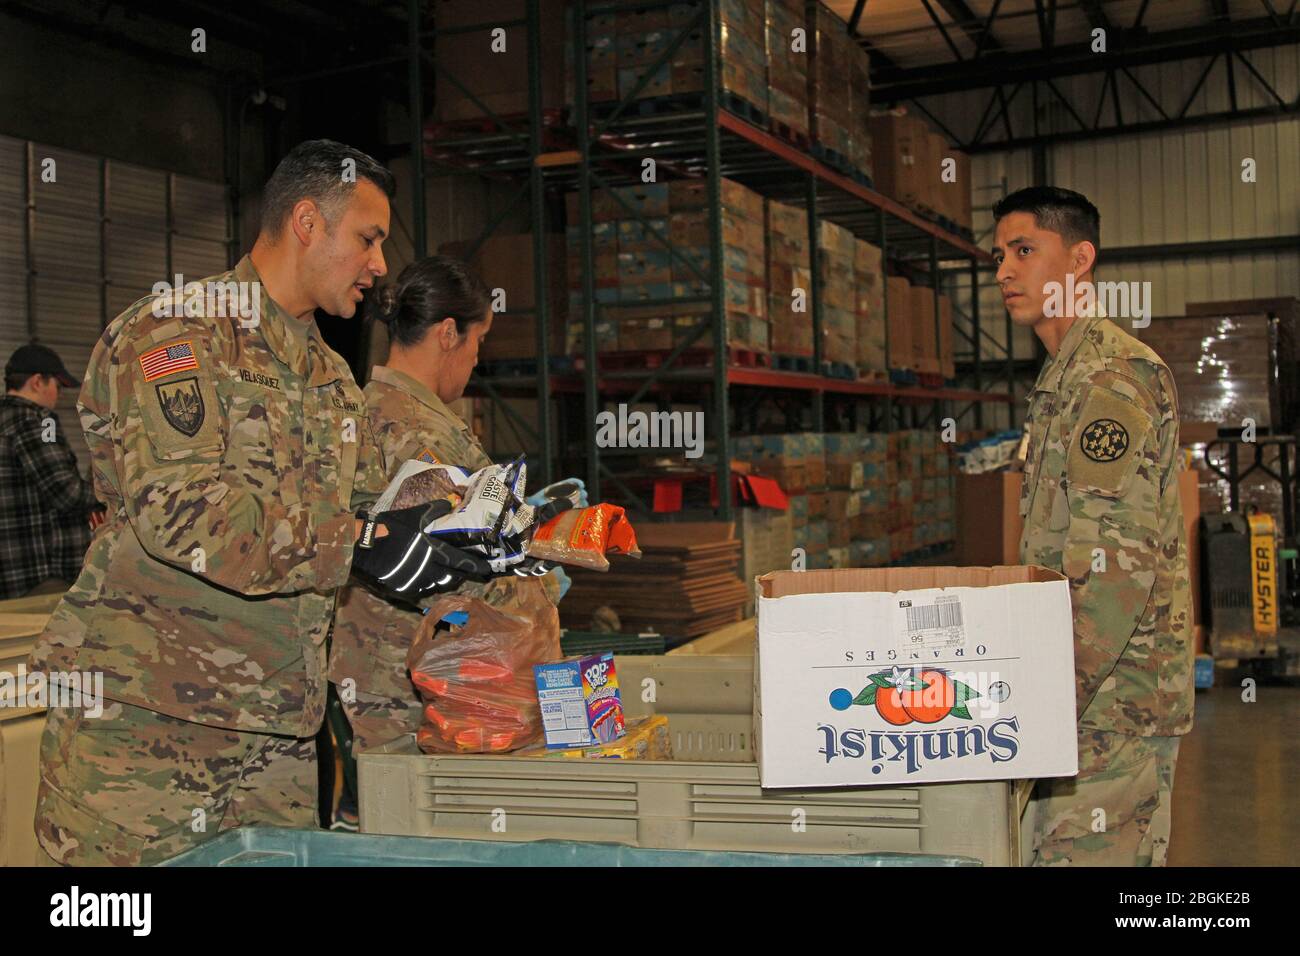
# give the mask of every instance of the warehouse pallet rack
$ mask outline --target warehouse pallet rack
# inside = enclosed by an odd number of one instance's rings
[[[986,339],[975,294],[968,319],[973,332],[954,327],[975,348],[966,388],[931,388],[729,363],[726,341],[720,178],[730,178],[771,199],[802,206],[808,211],[812,281],[809,296],[814,332],[813,369],[822,369],[817,243],[819,219],[824,218],[879,246],[890,268],[940,288],[945,276],[965,275],[976,292],[979,267],[991,258],[969,241],[868,187],[864,176],[849,176],[734,112],[718,82],[721,19],[717,0],[696,0],[692,22],[670,29],[666,49],[619,102],[595,104],[588,99],[586,56],[573,57],[575,99],[564,127],[541,110],[537,0],[528,0],[530,103],[526,137],[519,132],[520,118],[501,118],[472,96],[487,120],[468,135],[448,137],[445,127],[425,157],[462,172],[524,180],[515,202],[530,194],[534,227],[534,299],[537,304],[537,356],[546,358],[550,322],[544,240],[547,192],[577,191],[581,261],[584,351],[574,372],[559,371],[549,360],[536,361],[532,374],[477,375],[472,385],[478,395],[537,397],[539,427],[535,432],[515,416],[517,426],[537,435],[549,470],[556,449],[551,440],[551,398],[581,394],[584,422],[594,422],[604,395],[625,396],[629,406],[649,396],[705,394],[712,410],[708,432],[716,442],[716,488],[730,488],[731,404],[752,431],[757,404],[766,398],[784,405],[793,421],[796,408],[811,406],[812,430],[824,431],[827,420],[857,423],[862,408],[866,426],[876,431],[936,424],[946,416],[982,428],[984,402],[1010,402],[1016,366],[1009,334],[1005,361],[984,362],[977,344]],[[707,182],[710,256],[704,268],[663,244],[706,284],[706,294],[638,305],[710,304],[712,315],[651,368],[607,368],[596,350],[594,328],[600,307],[595,298],[591,191],[641,182],[642,160],[655,159],[656,175],[696,177]],[[637,95],[692,31],[704,29],[704,83],[699,96],[647,101]],[[635,505],[645,503],[606,462],[594,428],[582,428],[589,493],[598,498],[603,480],[612,483]],[[571,48],[585,51],[589,18],[629,8],[629,4],[575,1],[571,7]],[[683,355],[702,346],[712,351],[709,365],[683,364]],[[726,521],[734,513],[730,494],[718,495],[718,514]],[[680,0],[635,3],[637,10],[664,9]],[[987,391],[1001,371],[1008,390]],[[504,221],[509,210],[501,210],[482,238]],[[646,219],[626,205],[627,218]],[[956,270],[943,268],[943,263],[962,262]]]

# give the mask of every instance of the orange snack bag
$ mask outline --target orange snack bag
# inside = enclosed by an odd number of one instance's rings
[[[621,506],[602,504],[566,511],[536,529],[527,550],[528,556],[553,563],[574,565],[607,572],[609,564],[606,554],[622,554],[637,558],[641,556],[632,527]]]

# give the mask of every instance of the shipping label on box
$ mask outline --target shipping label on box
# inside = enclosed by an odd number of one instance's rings
[[[1073,623],[1068,582],[1062,575],[1043,568],[1042,567],[847,569],[828,574],[780,571],[759,578],[756,696],[757,750],[762,787],[792,787],[922,783],[1069,776],[1077,773]]]

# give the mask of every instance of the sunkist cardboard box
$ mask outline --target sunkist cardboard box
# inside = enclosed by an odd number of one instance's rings
[[[1073,627],[1068,582],[1062,575],[1038,566],[854,569],[772,572],[758,578],[758,633],[755,674],[755,714],[761,786],[770,788],[923,783],[1070,776],[1077,773]]]

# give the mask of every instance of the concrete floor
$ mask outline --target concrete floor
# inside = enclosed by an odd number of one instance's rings
[[[1259,683],[1252,703],[1243,702],[1240,684],[1197,691],[1193,732],[1183,738],[1175,771],[1172,828],[1168,860],[1169,866],[1207,866],[1300,865],[1300,687]]]

